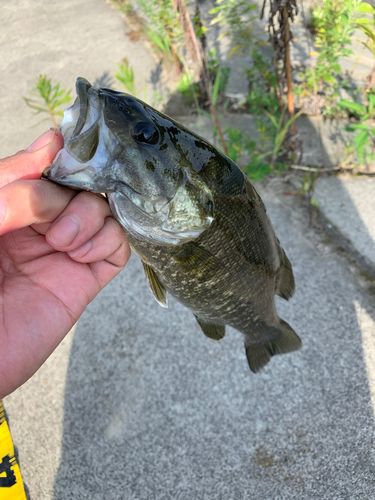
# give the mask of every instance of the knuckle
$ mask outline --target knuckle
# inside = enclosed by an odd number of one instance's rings
[[[25,180],[20,182],[21,194],[27,196],[30,211],[32,212],[37,219],[41,218],[45,212],[46,202],[46,198],[49,198],[48,193],[46,189],[46,181],[29,181]]]
[[[105,218],[110,212],[108,203],[105,198],[99,195],[89,192],[85,191],[78,194],[76,198],[76,203],[79,204],[82,210],[87,212],[96,217]]]
[[[117,220],[112,216],[110,216],[106,218],[106,222],[105,223],[110,231],[114,233],[115,236],[122,240],[127,241],[126,239],[126,235],[124,230]]]

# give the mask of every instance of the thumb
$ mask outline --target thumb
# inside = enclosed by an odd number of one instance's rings
[[[43,171],[50,166],[57,153],[63,146],[64,141],[61,132],[57,129],[52,128],[37,139],[25,150],[19,152],[12,156],[0,160],[0,188],[16,180],[25,179],[36,179],[40,178]]]

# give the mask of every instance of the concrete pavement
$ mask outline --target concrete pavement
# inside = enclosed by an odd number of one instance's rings
[[[258,185],[278,235],[292,263],[296,279],[296,293],[289,303],[277,298],[278,314],[293,326],[303,340],[302,351],[274,358],[264,370],[255,376],[248,369],[241,335],[230,328],[220,344],[209,340],[201,332],[192,314],[172,298],[169,309],[159,308],[148,288],[139,260],[134,255],[126,268],[85,311],[76,327],[34,377],[4,400],[15,445],[18,449],[22,473],[32,500],[107,499],[141,500],[290,499],[339,499],[372,498],[375,486],[374,466],[375,350],[375,308],[372,284],[349,255],[340,251],[323,226],[308,227],[307,209],[298,197],[283,196],[284,181],[277,179]],[[43,71],[71,88],[78,74],[92,80],[114,72],[117,62],[126,55],[147,76],[158,63],[141,44],[131,43],[123,36],[124,22],[117,12],[98,0],[51,2],[37,1],[1,4],[1,46],[0,68],[6,90],[0,98],[1,156],[26,146],[45,128],[27,129],[34,119],[20,98]],[[373,183],[364,178],[354,189],[352,180],[332,179],[319,179],[316,192],[321,209],[353,244],[362,240],[356,251],[372,262],[375,235],[373,212]]]

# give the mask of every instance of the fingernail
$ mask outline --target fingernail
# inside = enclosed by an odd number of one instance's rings
[[[78,248],[68,253],[70,257],[75,258],[81,258],[83,257],[92,249],[93,245],[92,240],[89,240]]]
[[[6,211],[6,207],[5,203],[1,198],[0,200],[0,223],[2,222],[5,217]]]
[[[54,245],[63,247],[71,244],[79,232],[79,226],[76,220],[69,216],[64,216],[59,220],[49,229],[48,234],[48,238]]]
[[[58,129],[53,127],[48,131],[46,132],[32,143],[25,151],[34,152],[38,150],[41,149],[51,143],[58,132]]]

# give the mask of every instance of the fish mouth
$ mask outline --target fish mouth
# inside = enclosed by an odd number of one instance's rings
[[[99,124],[101,113],[101,108],[98,91],[84,78],[78,76],[76,84],[76,89],[77,97],[72,107],[68,108],[65,113],[63,122],[61,126],[61,131],[64,137],[65,143],[65,148],[72,157],[76,159],[79,163],[85,163],[94,157],[99,141]]]
[[[103,192],[102,186],[95,190],[94,180],[97,176],[97,166],[87,164],[96,154],[99,144],[99,138],[102,119],[102,105],[100,101],[98,92],[86,79],[79,77],[76,82],[76,89],[77,97],[73,105],[64,111],[64,117],[60,129],[64,139],[64,148],[58,152],[51,166],[42,173],[43,177],[74,189],[85,189],[97,192]]]

